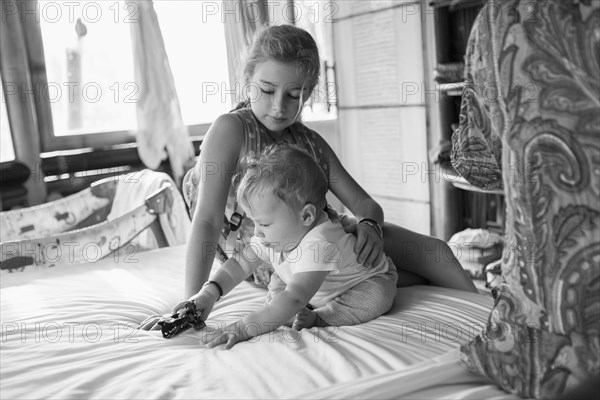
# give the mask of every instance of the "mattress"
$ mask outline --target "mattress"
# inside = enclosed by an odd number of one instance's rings
[[[163,339],[159,331],[141,331],[134,328],[149,315],[167,313],[183,294],[185,246],[177,246],[121,256],[117,253],[99,262],[2,274],[0,281],[2,338],[0,345],[0,399],[42,398],[79,399],[171,398],[176,399],[199,398],[368,398],[435,397],[466,398],[470,396],[509,398],[484,378],[471,375],[460,363],[458,347],[476,334],[483,326],[493,301],[489,296],[427,286],[417,286],[399,289],[392,310],[380,318],[358,326],[307,329],[297,332],[285,327],[236,345],[230,350],[205,348],[201,340],[204,331],[191,330],[171,339]],[[236,321],[263,304],[267,290],[245,281],[217,303],[207,323],[209,328]]]

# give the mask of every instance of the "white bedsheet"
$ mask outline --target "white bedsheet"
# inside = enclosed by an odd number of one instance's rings
[[[188,331],[172,339],[163,339],[160,332],[137,331],[132,328],[150,314],[167,312],[179,300],[183,290],[184,246],[149,251],[94,263],[1,275],[0,399],[40,398],[78,399],[83,398],[211,398],[278,398],[303,397],[373,398],[410,396],[466,398],[475,393],[480,397],[503,397],[503,393],[481,378],[470,375],[458,362],[457,346],[473,336],[483,325],[491,304],[490,297],[447,289],[422,286],[400,289],[393,308],[388,314],[361,326],[303,330],[299,334],[286,327],[237,345],[232,350],[208,349],[199,342],[202,332]],[[233,322],[263,304],[266,291],[244,282],[218,303],[207,323],[211,325]]]

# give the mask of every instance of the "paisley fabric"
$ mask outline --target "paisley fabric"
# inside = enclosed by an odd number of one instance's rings
[[[257,157],[268,146],[276,142],[272,135],[258,120],[249,107],[245,107],[232,112],[241,120],[245,135],[245,144],[240,155],[240,159],[246,156]],[[323,151],[317,143],[317,134],[298,121],[288,128],[289,134],[283,135],[299,147],[304,149],[316,159],[329,179],[329,166],[323,156]],[[222,232],[219,242],[218,257],[222,263],[227,259],[226,242],[230,232],[229,219],[237,209],[236,192],[233,184],[229,191]],[[194,213],[197,197],[198,184],[200,180],[201,168],[192,168],[186,173],[183,184],[184,197],[189,207],[190,217]],[[254,223],[248,218],[243,218],[236,239],[249,243],[254,230]],[[263,264],[254,274],[255,283],[264,286],[268,285],[273,268],[270,264]]]
[[[557,396],[569,387],[598,374],[600,363],[600,27],[600,2],[589,0],[507,0],[488,2],[479,15],[471,32],[465,64],[467,81],[461,109],[460,126],[453,135],[453,165],[471,184],[488,189],[504,187],[506,202],[505,247],[502,260],[502,283],[485,331],[460,349],[469,368],[492,379],[505,390],[526,397],[543,398]]]

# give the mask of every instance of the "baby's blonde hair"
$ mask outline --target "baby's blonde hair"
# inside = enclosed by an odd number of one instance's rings
[[[265,193],[271,193],[296,210],[300,210],[307,204],[312,204],[319,210],[323,210],[326,205],[326,194],[328,190],[328,183],[326,175],[314,158],[304,150],[283,142],[268,146],[258,159],[246,159],[243,174],[237,190],[238,202],[245,208],[251,207],[250,200]]]

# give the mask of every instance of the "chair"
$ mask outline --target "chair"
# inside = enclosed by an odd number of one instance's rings
[[[166,232],[164,224],[165,218],[173,212],[174,196],[180,196],[172,181],[163,178],[151,186],[141,184],[135,187],[152,188],[152,192],[145,196],[143,203],[125,212],[110,218],[111,211],[117,202],[121,204],[128,202],[130,198],[117,199],[119,185],[123,185],[128,177],[107,178],[93,183],[89,188],[68,197],[37,206],[0,213],[0,222],[2,229],[0,240],[0,270],[12,272],[24,269],[31,266],[38,268],[85,262],[93,262],[111,255],[115,257],[127,257],[141,250],[139,243],[133,240],[149,228],[153,235],[157,247],[168,246],[173,235]],[[150,170],[145,179],[157,179],[157,173]],[[122,196],[128,196],[125,191]]]

